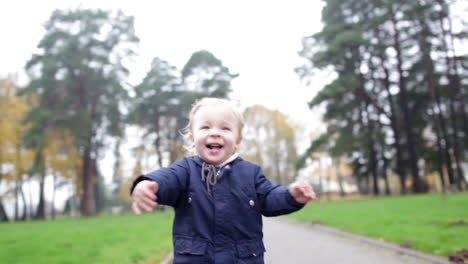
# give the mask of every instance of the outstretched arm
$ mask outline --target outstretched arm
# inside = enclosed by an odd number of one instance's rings
[[[132,195],[132,208],[133,212],[137,215],[141,215],[143,210],[148,212],[152,212],[154,208],[158,205],[157,200],[157,196],[156,194],[160,185],[157,182],[149,180],[143,180],[138,183],[133,190]]]
[[[292,183],[289,187],[273,184],[265,177],[260,167],[256,174],[256,187],[257,195],[260,200],[262,216],[275,216],[292,213],[302,208],[309,201],[315,199],[315,194],[307,181],[299,181]]]
[[[296,181],[289,185],[288,188],[289,191],[296,201],[296,202],[304,204],[312,200],[316,200],[316,195],[312,187],[308,181],[304,180],[299,180],[301,181]]]
[[[187,187],[188,167],[186,160],[178,160],[168,168],[162,168],[147,174],[141,175],[134,180],[130,191],[132,198],[132,210],[138,215],[145,211],[150,212],[159,204],[168,205],[176,207],[181,193],[185,191]]]

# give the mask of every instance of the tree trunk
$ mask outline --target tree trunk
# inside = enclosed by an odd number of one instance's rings
[[[45,182],[45,177],[44,173],[41,172],[40,176],[39,189],[39,201],[34,218],[35,220],[45,219],[46,215],[45,214],[45,196],[44,192]]]
[[[15,180],[15,187],[14,194],[15,198],[14,209],[14,217],[15,221],[19,220],[19,203],[18,186],[18,180]]]
[[[359,110],[360,114],[358,115],[359,117],[359,123],[361,128],[366,128],[366,124],[365,124],[363,115],[364,115],[366,104],[362,101],[359,105]],[[370,179],[369,181],[370,176],[369,173],[370,173],[368,169],[367,169],[364,175],[365,184],[362,186],[365,186],[364,194],[368,194],[370,189]],[[362,154],[363,159],[365,160],[369,160],[370,153],[369,155],[368,153],[366,157],[366,151],[363,151]],[[363,149],[368,149],[368,145],[365,139],[362,142],[363,146],[362,145]],[[369,165],[369,161],[367,161],[367,164],[364,165]]]
[[[95,187],[94,189],[95,182],[95,178],[92,171],[91,145],[91,140],[89,140],[88,144],[85,148],[82,158],[83,162],[82,182],[83,190],[83,195],[81,201],[81,214],[84,216],[96,216],[95,193]]]
[[[0,222],[5,222],[9,221],[9,219],[5,209],[2,202],[1,195],[0,197]],[[3,177],[3,170],[1,165],[0,167],[0,184],[1,184]],[[3,153],[0,149],[0,164],[4,163],[3,162]],[[0,141],[1,141],[2,137],[0,137]]]
[[[45,169],[45,162],[43,154],[43,150],[42,146],[40,146],[38,151],[36,160],[34,160],[38,162],[36,163],[38,170],[40,179],[39,180],[39,200],[34,219],[38,220],[47,218],[46,217],[45,210],[45,194],[44,192],[46,172]]]
[[[14,220],[17,221],[19,217],[19,213],[18,209],[19,205],[18,196],[18,191],[17,187],[18,185],[17,181],[15,181],[14,196]]]
[[[98,169],[97,162],[95,158],[92,158],[91,161],[92,163],[91,168],[92,174],[94,178],[94,182],[93,180],[95,203],[96,213],[100,212],[105,208],[106,204],[106,195],[104,187],[101,183],[102,177],[101,177]],[[95,157],[100,157],[96,149],[94,156]]]
[[[452,173],[450,160],[447,164],[444,158],[444,153],[447,153],[442,144],[442,139],[440,129],[441,124],[443,118],[442,116],[438,94],[435,81],[433,60],[430,55],[430,49],[429,44],[427,39],[429,35],[429,29],[427,25],[422,18],[419,22],[421,27],[420,41],[419,41],[422,54],[423,60],[425,67],[425,75],[430,96],[431,100],[432,110],[431,116],[433,129],[436,135],[437,169],[442,186],[442,189],[445,190],[446,186],[445,179],[444,166],[448,168],[450,173]],[[450,159],[450,156],[447,157]]]
[[[276,183],[282,185],[284,185],[285,184],[281,176],[280,167],[279,169],[280,163],[279,152],[277,151],[274,152],[274,157],[275,161],[274,164],[274,168]]]
[[[154,132],[156,136],[156,138],[154,142],[155,149],[157,156],[157,161],[160,168],[164,167],[163,166],[162,160],[161,141],[162,134],[159,123],[160,121],[160,120],[159,116],[155,116],[155,118],[153,121],[155,126],[155,130]]]
[[[8,222],[9,220],[9,218],[3,205],[3,202],[1,198],[0,199],[0,222]]]
[[[99,84],[91,89],[86,86],[86,80],[88,77],[86,73],[81,73],[77,78],[76,86],[77,85],[76,93],[77,91],[77,105],[81,106],[84,110],[82,114],[82,117],[85,121],[87,131],[81,139],[83,144],[82,161],[83,162],[82,169],[82,196],[80,207],[82,216],[90,217],[96,215],[96,206],[95,189],[96,179],[93,172],[92,153],[98,146],[94,142],[95,136],[96,138],[95,126],[97,122],[99,100],[101,93],[101,87]],[[89,95],[93,92],[95,93],[91,96]]]
[[[112,182],[118,186],[121,184],[121,176],[119,172],[120,172],[121,168],[121,155],[120,148],[122,139],[120,136],[117,140],[114,150],[114,156],[115,160],[113,168],[113,173]]]
[[[462,153],[460,149],[460,141],[458,136],[459,132],[458,124],[456,118],[458,114],[455,109],[455,98],[453,85],[454,85],[452,81],[450,81],[448,85],[449,87],[449,95],[450,99],[449,100],[450,118],[452,129],[453,150],[453,154],[455,161],[455,168],[457,173],[456,180],[457,187],[460,191],[463,190],[462,185],[462,181],[464,178],[463,171],[461,167],[461,157]],[[449,76],[452,80],[454,76]]]
[[[369,103],[365,103],[361,112],[361,123],[363,127],[366,127],[366,137],[365,142],[367,142],[368,156],[368,161],[369,171],[371,174],[373,181],[373,195],[380,195],[380,189],[378,184],[377,159],[377,152],[375,148],[376,141],[375,140],[375,135],[374,122],[371,118],[371,114],[369,108]],[[365,84],[365,80],[363,74],[359,73],[360,86],[360,90],[365,94],[365,90],[364,88]],[[366,113],[367,122],[365,124],[363,114]]]
[[[331,163],[335,164],[335,173],[338,183],[340,196],[343,197],[346,195],[343,184],[343,176],[340,172],[340,168],[341,162],[339,158],[337,163],[335,158],[334,160],[333,158],[333,162]]]
[[[424,184],[422,179],[420,178],[418,164],[419,157],[418,156],[414,134],[412,127],[413,122],[408,103],[406,81],[404,76],[403,65],[402,51],[401,47],[400,34],[397,24],[396,17],[392,5],[390,8],[390,16],[393,28],[393,46],[396,52],[397,66],[397,70],[399,77],[399,100],[403,115],[403,127],[406,135],[410,166],[413,182],[412,190],[417,193],[420,192],[425,192]]]
[[[17,143],[15,147],[15,162],[16,166],[15,171],[16,176],[15,183],[15,220],[21,220],[21,218],[19,215],[19,193],[22,187],[22,181],[23,171],[21,155],[22,147],[20,143]],[[18,133],[22,133],[19,130]]]
[[[318,158],[319,166],[319,172],[320,170],[319,177],[319,189],[322,194],[324,191],[323,182],[323,178],[327,175],[324,175],[324,168],[323,164],[322,159],[321,157]]]
[[[389,160],[385,157],[383,153],[382,154],[383,165],[382,168],[382,178],[384,179],[385,185],[385,193],[386,195],[390,195],[391,194],[389,181],[388,178],[387,170],[389,165]]]
[[[56,179],[57,177],[55,173],[53,173],[52,193],[51,208],[51,213],[52,219],[55,219],[56,215],[55,205],[56,189]]]
[[[382,163],[382,171],[381,176],[384,181],[385,187],[385,195],[389,195],[391,194],[390,189],[389,182],[388,178],[387,171],[389,164],[389,160],[390,159],[386,158],[385,153],[386,146],[383,142],[382,144],[382,148],[380,152],[380,155]],[[376,130],[380,131],[383,131],[382,123],[381,122],[377,122],[378,129]]]
[[[34,218],[33,207],[33,198],[32,193],[33,195],[32,186],[31,180],[29,180],[29,185],[28,183],[29,191],[29,198],[28,196],[29,200],[29,203],[30,207],[29,205],[28,215],[28,219],[32,219]]]
[[[447,189],[446,188],[444,166],[445,162],[444,155],[442,154],[446,153],[442,145],[442,140],[441,138],[439,125],[440,123],[436,116],[437,116],[435,107],[432,108],[433,113],[431,113],[431,117],[435,134],[436,134],[436,142],[437,150],[436,148],[437,156],[437,169],[442,186],[443,190]],[[449,168],[447,164],[445,167]],[[451,172],[451,167],[450,170]]]
[[[451,65],[452,75],[454,79],[453,81],[456,92],[456,99],[454,99],[458,101],[458,114],[460,115],[462,126],[462,130],[465,136],[460,136],[460,138],[464,138],[466,146],[468,146],[468,114],[466,104],[466,97],[464,88],[462,84],[462,80],[460,72],[458,67],[464,67],[460,65],[461,61],[458,59],[456,50],[455,49],[455,38],[453,33],[452,20],[450,13],[450,6],[443,0],[438,0],[440,7],[441,7],[439,12],[440,16],[439,20],[444,37],[444,44],[448,41],[450,42],[450,47],[449,49],[448,44],[444,45],[446,48],[452,55],[451,61]],[[446,19],[447,23],[447,28],[444,27],[443,19]],[[462,150],[462,160],[464,160],[464,154]],[[466,184],[466,181],[464,177],[462,177],[464,183]]]
[[[463,190],[463,183],[465,180],[463,170],[461,167],[461,163],[463,159],[463,151],[461,151],[458,123],[457,118],[460,117],[464,120],[466,119],[466,115],[464,107],[464,102],[462,103],[458,102],[460,98],[464,101],[461,97],[462,94],[460,80],[457,67],[457,62],[455,58],[455,52],[454,47],[450,48],[447,42],[449,38],[453,40],[453,35],[449,32],[451,29],[451,22],[449,18],[449,10],[447,5],[444,0],[437,0],[440,6],[439,17],[440,28],[441,28],[443,37],[441,43],[445,54],[446,70],[446,75],[449,81],[448,85],[450,118],[452,128],[453,154],[455,161],[455,166],[457,174],[456,178],[456,183],[457,187],[460,191]],[[444,24],[445,19],[447,18],[448,30]],[[457,101],[460,108],[456,109]]]
[[[449,185],[455,185],[456,177],[453,169],[452,156],[450,153],[451,148],[452,150],[452,145],[448,132],[447,125],[445,119],[444,115],[443,117],[441,106],[440,103],[438,103],[438,117],[440,121],[442,135],[445,143],[445,148],[442,150],[444,150],[445,160],[447,164],[447,171],[449,179]],[[437,101],[440,102],[440,96],[436,88],[436,95]]]
[[[24,192],[22,188],[22,183],[21,186],[19,190],[20,195],[22,199],[23,205],[23,213],[20,219],[20,220],[24,221],[28,219],[28,209],[26,199]]]
[[[390,90],[390,74],[389,70],[385,65],[386,57],[382,52],[379,57],[380,57],[380,66],[384,72],[384,79],[382,80],[387,96],[390,108],[390,118],[393,135],[394,142],[393,146],[395,150],[396,154],[396,171],[400,181],[401,190],[401,194],[407,194],[406,183],[406,169],[404,165],[402,145],[401,143],[400,126],[399,118],[397,114],[396,105],[392,94]],[[382,43],[382,36],[378,33],[376,33],[379,43]]]
[[[378,182],[377,161],[378,163],[376,156],[377,156],[377,152],[375,148],[375,144],[373,136],[374,131],[374,128],[372,124],[373,120],[368,120],[369,124],[368,125],[368,137],[369,161],[369,170],[372,176],[373,182],[373,191],[374,195],[378,195],[380,194],[380,190]]]

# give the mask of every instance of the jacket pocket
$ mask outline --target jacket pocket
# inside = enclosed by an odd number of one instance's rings
[[[207,242],[203,240],[189,237],[175,237],[174,240],[174,249],[175,253],[179,254],[188,255],[199,255],[197,256],[205,255],[206,253],[207,246]]]
[[[242,242],[236,244],[237,252],[239,257],[242,258],[252,257],[263,256],[264,252],[266,251],[263,242],[260,240],[254,240],[250,241]]]
[[[255,190],[252,186],[246,185],[239,185],[239,187],[231,189],[231,193],[236,197],[237,197],[242,205],[253,210],[258,210],[258,203]]]

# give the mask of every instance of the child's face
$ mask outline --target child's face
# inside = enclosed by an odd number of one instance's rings
[[[225,106],[219,105],[209,105],[200,107],[193,117],[192,135],[192,139],[194,143],[197,154],[206,162],[217,165],[223,162],[235,153],[241,140],[238,130],[238,122],[234,116]]]

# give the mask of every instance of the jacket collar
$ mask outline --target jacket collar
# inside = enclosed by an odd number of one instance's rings
[[[236,153],[237,155],[230,160],[229,159],[231,158],[228,158],[227,162],[220,165],[224,165],[231,164],[239,160],[243,160],[242,159],[238,153]],[[198,156],[193,156],[189,158],[192,159],[198,166],[202,166],[203,162],[206,162]]]

